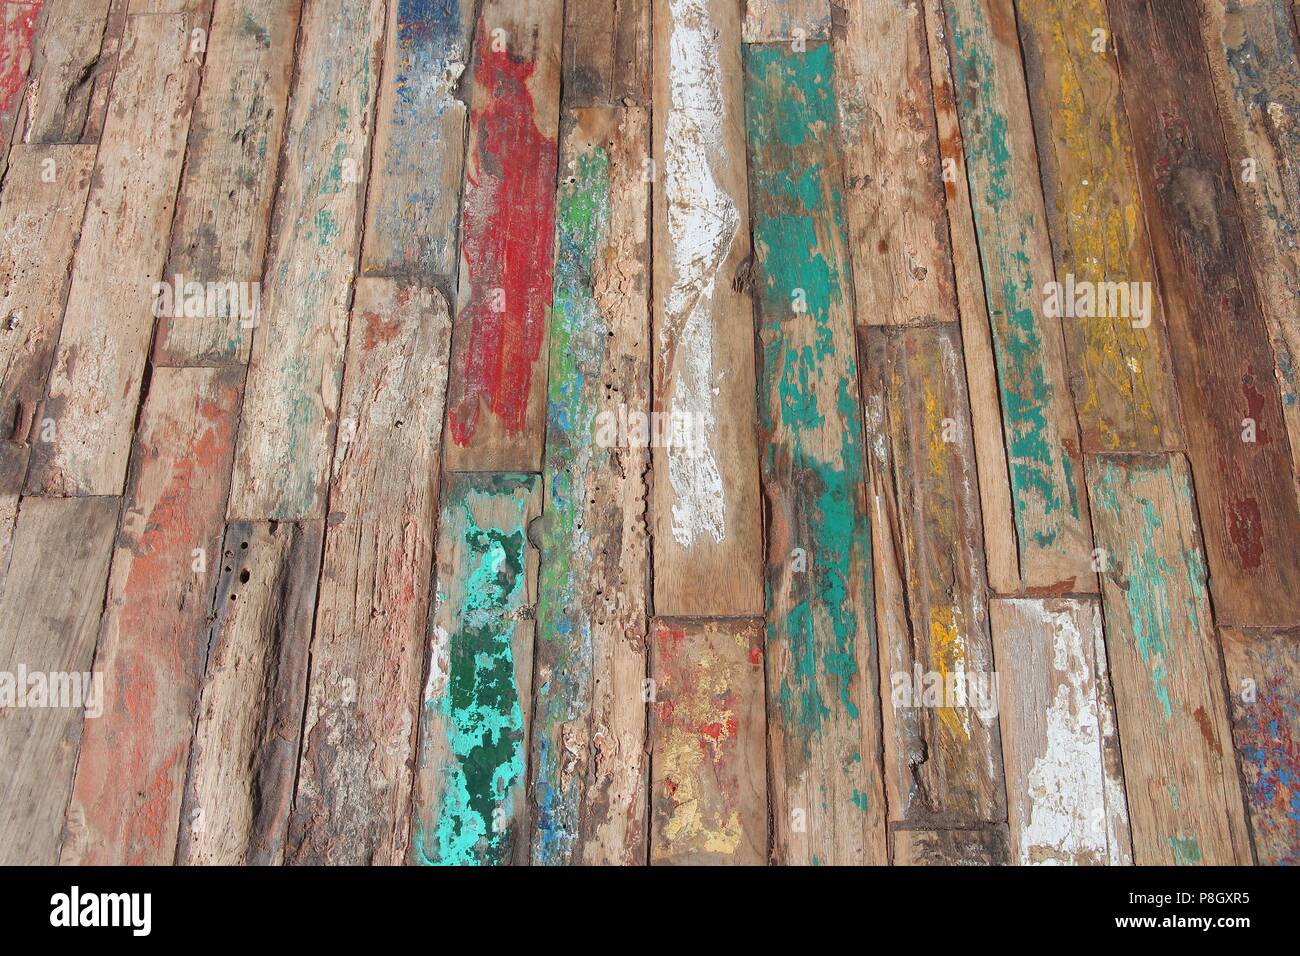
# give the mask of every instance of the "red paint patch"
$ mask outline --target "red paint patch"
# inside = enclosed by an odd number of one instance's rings
[[[1257,500],[1251,497],[1229,501],[1225,515],[1226,529],[1242,568],[1251,569],[1260,567],[1263,557],[1264,547],[1261,511]]]
[[[1247,379],[1242,381],[1242,392],[1246,402],[1246,416],[1255,423],[1255,443],[1262,445],[1271,444],[1271,434],[1265,431],[1264,424],[1264,411],[1265,395],[1255,387],[1252,379]]]
[[[365,336],[363,342],[363,350],[369,352],[378,344],[393,340],[398,334],[400,330],[400,323],[396,320],[385,322],[379,314],[371,312],[364,312],[363,316],[365,323]]]
[[[32,43],[36,22],[44,0],[0,0],[0,115],[6,116],[17,106],[17,98],[26,80],[32,59]]]

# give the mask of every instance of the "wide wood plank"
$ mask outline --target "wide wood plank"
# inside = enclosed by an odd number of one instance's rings
[[[433,559],[439,453],[451,322],[442,294],[389,279],[366,279],[358,281],[350,335],[311,662],[312,669],[288,858],[297,863],[401,864],[409,841],[411,782]]]
[[[0,0],[0,176],[6,170],[8,153],[16,118],[19,113],[27,80],[33,57],[34,39],[44,0]]]
[[[600,105],[631,105],[649,107],[651,93],[651,0],[575,0],[565,4],[563,67],[563,105],[569,108]]]
[[[96,142],[100,137],[109,93],[118,64],[118,55],[126,18],[127,0],[45,0],[41,25],[14,141],[37,144]]]
[[[954,830],[899,830],[894,833],[894,864],[902,866],[932,865],[937,866],[979,866],[1006,865],[1012,862],[1007,824],[998,824],[984,829]]]
[[[652,828],[649,862],[659,865],[761,865],[767,861],[767,788],[764,741],[763,635],[758,622],[678,622],[656,619],[652,629],[651,652],[654,696],[651,705]]]
[[[804,42],[816,39],[828,39],[831,29],[831,0],[744,0],[743,40],[747,43],[771,41],[795,41]]]

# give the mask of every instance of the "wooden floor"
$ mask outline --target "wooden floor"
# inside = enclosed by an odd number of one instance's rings
[[[1300,863],[1300,61],[1292,0],[164,0],[0,0],[0,863],[1229,864]]]

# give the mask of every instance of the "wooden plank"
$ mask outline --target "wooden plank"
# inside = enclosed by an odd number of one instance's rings
[[[19,494],[6,494],[0,493],[0,598],[3,597],[5,579],[9,568],[15,526],[18,512]]]
[[[1248,864],[1251,856],[1230,734],[1222,668],[1216,643],[1188,467],[1181,455],[1160,456],[1098,456],[1089,459],[1088,480],[1093,506],[1094,527],[1105,568],[1102,574],[1108,652],[1121,740],[1135,862],[1140,865],[1197,863]]]
[[[649,542],[645,519],[649,449],[649,187],[642,174],[649,152],[648,114],[642,107],[581,109],[566,114],[557,209],[557,263],[549,350],[548,417],[544,470],[545,492],[531,751],[533,810],[531,861],[535,864],[639,864],[645,862],[645,682]]]
[[[156,369],[140,420],[120,532],[114,553],[102,628],[95,663],[104,675],[106,706],[102,718],[86,723],[60,862],[108,865],[168,865],[175,858],[182,792],[208,647],[208,624],[223,532],[222,514],[227,493],[242,373],[231,369]]]
[[[1300,628],[1248,631],[1227,627],[1220,629],[1229,690],[1233,735],[1245,783],[1246,799],[1258,862],[1264,865],[1300,865],[1300,822],[1295,809],[1300,800],[1300,712],[1296,687],[1300,685]]]
[[[773,788],[774,860],[782,864],[886,862],[884,793],[874,755],[879,754],[880,729],[873,700],[876,696],[871,572],[872,542],[864,490],[863,429],[857,379],[853,286],[845,227],[841,161],[832,135],[837,117],[830,45],[817,42],[796,53],[782,43],[745,48],[745,88],[758,329],[762,352],[759,408],[764,441],[763,472],[769,527],[766,577],[769,699],[775,704],[770,730]]]
[[[541,509],[541,479],[536,475],[449,475],[441,513],[437,557],[437,580],[428,674],[423,696],[411,860],[418,864],[452,865],[525,863],[529,844],[524,830],[526,766],[538,556],[526,531]]]
[[[154,284],[160,276],[200,66],[189,45],[189,30],[195,22],[183,16],[160,15],[129,20],[109,110],[94,172],[44,415],[52,421],[52,440],[32,446],[28,493],[70,495],[118,494],[122,491],[153,324]]]
[[[269,217],[278,167],[301,0],[239,0],[217,5],[207,40],[207,56],[216,67],[206,74],[195,107],[187,149],[186,165],[178,196],[165,280],[183,291],[190,283],[240,283],[244,298],[223,302],[214,314],[191,315],[173,298],[173,309],[181,313],[160,315],[153,360],[159,365],[240,364],[248,362],[263,269]]]
[[[239,523],[227,526],[209,640],[210,654],[199,707],[181,814],[178,862],[190,865],[258,865],[283,863],[298,758],[324,521],[297,524]]]
[[[1120,36],[1121,85],[1126,98],[1145,105],[1128,112],[1152,245],[1163,284],[1165,313],[1186,426],[1188,452],[1195,481],[1218,623],[1241,625],[1287,625],[1300,622],[1300,564],[1293,543],[1300,538],[1300,518],[1267,330],[1247,255],[1248,245],[1236,196],[1228,182],[1231,169],[1211,95],[1212,82],[1196,17],[1157,12],[1144,0],[1118,0],[1110,5],[1112,26]]]
[[[126,0],[45,0],[43,20],[18,123],[17,141],[35,144],[95,142],[100,138],[108,96],[118,64],[118,55],[125,23]]]
[[[907,329],[864,328],[861,333],[867,434],[871,460],[872,523],[877,587],[877,629],[885,642],[880,661],[887,795],[891,821],[959,828],[1005,819],[1006,809],[997,716],[997,701],[974,470],[975,464],[957,327],[950,325]]]
[[[695,440],[690,447],[656,448],[653,458],[654,599],[657,612],[666,616],[763,614],[761,501],[758,474],[752,308],[747,287],[750,249],[747,201],[739,9],[734,0],[657,0],[653,15],[655,72],[653,116],[654,120],[654,274],[654,412],[679,420]]]
[[[391,280],[365,278],[358,282],[349,338],[344,391],[312,653],[312,669],[289,851],[293,863],[399,864],[405,859],[409,838],[412,767],[433,558],[438,465],[446,383],[450,316],[440,293]]]
[[[1098,585],[1091,564],[1091,543],[1077,427],[1070,400],[1060,319],[1043,315],[1043,290],[1054,275],[1038,176],[1038,167],[1011,0],[955,0],[946,4],[955,89],[996,358],[1023,586],[1036,591],[1094,591]]]
[[[457,306],[449,397],[447,469],[458,471],[539,471],[544,437],[546,382],[544,347],[551,304],[562,19],[562,6],[548,0],[485,0],[475,39],[474,81],[471,94]]]
[[[78,235],[81,230],[95,157],[94,146],[13,147],[3,200],[0,204],[0,391],[0,494],[15,494],[22,489],[32,443],[41,440],[42,405],[63,314],[66,291]]]
[[[475,8],[473,0],[397,0],[389,5],[384,74],[380,90],[375,139],[375,177],[367,207],[362,269],[366,275],[400,275],[431,282],[436,278],[450,284],[457,272],[456,240],[466,141],[467,106],[456,95],[469,59]]]
[[[383,30],[383,6],[360,0],[332,0],[307,4],[303,12],[281,169],[261,297],[260,333],[254,337],[229,510],[230,520],[297,519],[323,517],[330,454],[338,415],[349,306],[358,251],[369,133]]]
[[[745,43],[790,40],[802,42],[829,38],[831,29],[831,3],[827,0],[744,0],[745,11],[742,36]]]
[[[119,503],[117,498],[96,497],[70,500],[28,499],[23,502],[13,540],[14,559],[0,601],[0,713],[0,757],[6,770],[0,777],[0,861],[4,865],[55,864],[84,721],[102,710],[105,702],[103,682],[90,676]],[[78,706],[17,706],[18,693],[29,703],[39,684],[64,674],[81,693]],[[19,687],[20,668],[24,669],[27,680]],[[44,681],[31,680],[39,673]]]
[[[767,789],[764,741],[763,635],[759,622],[674,622],[657,618],[652,628],[651,652],[654,693],[651,711],[652,820],[650,862],[655,865],[761,865],[767,861]]]
[[[986,866],[1011,864],[1011,856],[1008,828],[1006,824],[998,824],[985,829],[957,830],[899,830],[894,833],[894,864],[908,866],[924,865],[945,866]]]
[[[1014,858],[1019,865],[1119,865],[1133,862],[1127,811],[1099,604],[1092,600],[1054,599],[994,599],[990,605],[996,659],[999,663],[998,687],[1011,843]]]
[[[1071,381],[1085,451],[1135,450],[1154,451],[1182,445],[1181,430],[1156,286],[1156,275],[1145,227],[1105,0],[1021,0],[1017,3],[1027,82],[1039,147],[1048,222],[1062,298],[1062,326],[1073,374]]]
[[[649,106],[651,95],[651,0],[576,0],[565,5],[563,64],[563,105],[570,108],[600,105]]]
[[[1004,593],[1018,591],[1021,583],[1006,452],[1002,442],[1002,421],[996,368],[965,165],[965,155],[954,93],[942,5],[932,0],[924,4],[936,128],[938,134],[957,295],[978,476],[988,582],[993,591]]]
[[[19,112],[33,57],[34,36],[40,16],[43,0],[0,0],[0,176],[4,173],[7,163],[7,156],[16,118]]]

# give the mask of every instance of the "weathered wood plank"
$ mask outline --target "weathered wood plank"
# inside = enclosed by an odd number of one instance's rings
[[[1245,783],[1247,805],[1259,864],[1270,865],[1300,865],[1300,822],[1295,809],[1300,800],[1300,721],[1300,628],[1248,631],[1227,627],[1219,629],[1227,674],[1235,743]]]
[[[368,145],[383,27],[383,5],[357,0],[325,0],[304,5],[295,73],[296,81],[286,119],[284,153],[261,297],[261,322],[252,347],[229,512],[230,520],[295,519],[323,517],[327,474],[337,419],[349,306],[358,251]]]
[[[1196,17],[1180,3],[1177,13],[1144,0],[1116,0],[1110,4],[1112,26],[1120,36],[1121,85],[1126,100],[1144,105],[1128,112],[1152,245],[1160,273],[1175,374],[1181,399],[1218,623],[1241,625],[1288,625],[1300,622],[1300,566],[1293,543],[1300,539],[1300,517],[1268,334],[1250,264],[1240,207],[1228,179],[1232,174],[1213,97],[1206,94],[1213,86]]]
[[[897,830],[893,836],[895,865],[976,866],[1008,865],[1012,860],[1007,824],[999,824],[983,829],[959,830]]]
[[[1028,90],[1037,134],[1046,208],[1062,302],[1058,303],[1073,375],[1071,380],[1084,451],[1137,450],[1154,451],[1181,446],[1181,428],[1156,287],[1156,274],[1147,237],[1104,0],[1017,0]]]
[[[563,77],[563,105],[569,108],[602,105],[649,106],[651,95],[651,0],[576,0],[565,5]]]
[[[997,365],[1021,570],[1026,589],[1050,591],[1094,591],[1098,585],[1091,564],[1091,543],[1077,427],[1070,399],[1060,319],[1044,315],[1042,291],[1054,277],[1028,105],[1011,0],[952,0],[946,4],[955,88]]]
[[[193,865],[274,865],[283,861],[298,758],[324,521],[299,524],[240,523],[227,526],[209,640],[210,648],[181,813],[178,863]]]
[[[13,147],[3,200],[0,204],[0,494],[15,494],[22,489],[32,443],[40,440],[47,381],[58,338],[75,247],[82,224],[95,156],[94,146]]]
[[[0,862],[6,866],[56,863],[84,720],[95,722],[105,703],[103,682],[90,676],[120,501],[116,498],[98,497],[69,500],[29,498],[23,502],[13,539],[13,561],[0,598],[0,757],[6,770],[0,777]],[[69,678],[68,688],[80,691],[79,706],[17,706],[19,694],[27,704],[43,683],[48,691],[51,676]],[[19,687],[19,674],[25,672],[26,681]]]
[[[364,278],[358,281],[349,338],[344,391],[312,651],[312,668],[289,853],[296,863],[399,864],[405,859],[409,840],[411,784],[434,545],[438,467],[451,320],[442,294],[389,279]]]
[[[1094,600],[1040,599],[994,599],[990,606],[995,653],[999,666],[998,688],[1011,842],[1014,860],[1021,865],[1119,865],[1133,862],[1127,810],[1099,604]]]
[[[542,482],[537,475],[449,475],[441,512],[437,557],[437,581],[428,674],[423,696],[411,859],[420,865],[523,864],[527,858],[525,791],[538,555],[528,540],[527,525],[540,514]]]
[[[858,392],[853,287],[845,227],[842,168],[833,133],[837,115],[830,46],[822,41],[795,53],[785,43],[746,47],[745,86],[757,319],[762,350],[759,409],[764,440],[763,475],[769,519],[767,560],[769,695],[774,704],[770,729],[774,814],[774,860],[789,864],[885,862],[884,795],[875,755],[879,752],[880,730],[875,707],[875,636],[872,611],[871,534],[864,490],[863,426]]]
[[[0,0],[0,176],[5,171],[10,143],[33,58],[34,37],[40,17],[43,0]]]
[[[174,296],[173,310],[159,316],[154,362],[161,365],[239,364],[248,362],[258,299],[266,246],[267,230],[279,160],[301,0],[241,0],[217,4],[207,40],[207,57],[214,67],[208,70],[196,101],[172,231],[170,252],[163,280],[183,291],[189,283],[239,283],[243,298],[228,299],[215,310],[194,316]]]
[[[708,864],[759,865],[767,862],[767,786],[764,750],[765,724],[762,629],[758,622],[676,622],[657,619],[652,628],[651,654],[654,694],[651,710],[652,821],[650,863],[661,865],[693,865]]]
[[[45,0],[43,20],[18,123],[15,140],[31,144],[87,143],[99,140],[109,93],[116,70],[126,11],[126,0]]]
[[[831,29],[831,0],[744,0],[745,11],[742,36],[745,43],[776,41],[806,41],[829,38]]]
[[[906,329],[865,328],[860,332],[868,444],[870,449],[873,541],[876,545],[877,627],[884,641],[880,662],[887,794],[891,821],[958,828],[1005,819],[1006,807],[997,716],[997,698],[988,615],[973,449],[957,327],[949,325]]]
[[[654,154],[657,187],[654,191],[654,412],[676,419],[694,440],[686,447],[656,448],[653,458],[654,599],[661,615],[757,615],[763,613],[761,506],[756,428],[753,323],[747,283],[750,256],[739,10],[734,0],[656,0],[654,12]]]
[[[447,470],[457,471],[540,471],[545,425],[546,372],[544,348],[551,305],[562,20],[562,6],[549,0],[485,0],[476,34],[463,205],[462,236],[448,416]]]
[[[106,704],[102,718],[87,723],[83,737],[61,862],[108,865],[164,865],[174,862],[183,786],[208,647],[208,621],[217,574],[241,380],[241,369],[156,369],[139,424],[120,533],[116,543],[95,666],[103,672]]]
[[[1188,467],[1181,455],[1161,456],[1097,456],[1089,459],[1088,476],[1096,535],[1104,568],[1102,576],[1108,652],[1122,749],[1135,863],[1140,864],[1248,864],[1251,856],[1230,734],[1222,668],[1216,643]]]
[[[649,187],[642,175],[649,152],[648,114],[643,108],[586,108],[567,114],[560,162],[556,270],[549,353],[548,418],[544,464],[545,497],[542,529],[531,760],[531,861],[535,864],[639,864],[645,862],[645,681],[649,542],[645,519],[649,449]]]

